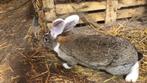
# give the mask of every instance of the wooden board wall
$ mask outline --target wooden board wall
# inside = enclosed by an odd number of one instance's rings
[[[63,3],[61,4],[56,4],[55,6],[56,10],[55,10],[57,14],[61,15],[64,14],[71,13],[75,12],[75,9],[73,7],[77,8],[80,12],[94,11],[101,10],[105,10],[106,8],[106,1],[105,0],[100,2],[98,1],[86,2],[82,2],[78,4],[76,3],[70,3],[66,4],[68,3],[64,4]],[[119,0],[118,3],[118,7],[116,8],[120,9],[125,7],[129,7],[142,5],[146,5],[147,3],[147,1],[145,0]]]
[[[75,7],[77,11],[78,9],[78,12],[84,13],[84,14],[87,18],[91,18],[92,20],[96,22],[97,21],[105,21],[105,23],[110,23],[116,21],[116,19],[126,18],[130,17],[143,15],[145,10],[146,10],[145,7],[147,4],[147,0],[105,0],[101,1],[93,1],[89,2],[73,3],[65,3],[67,4],[63,3],[57,4],[55,6],[56,8],[55,13],[56,11],[56,15],[60,16],[62,15],[71,14],[76,12],[75,9]],[[80,21],[80,22],[84,23],[81,21]],[[108,5],[107,3],[108,1]]]
[[[91,1],[76,3],[60,3],[56,4],[55,5],[54,0],[42,0],[42,9],[44,9],[45,20],[50,23],[47,23],[47,26],[50,27],[50,24],[51,22],[59,16],[73,14],[71,13],[76,13],[77,11],[84,14],[87,18],[89,18],[93,20],[93,22],[101,21],[105,21],[105,23],[110,23],[114,21],[116,21],[116,19],[126,18],[130,17],[143,15],[145,10],[146,10],[145,6],[147,5],[147,0],[103,0]],[[81,20],[80,23],[83,23]]]

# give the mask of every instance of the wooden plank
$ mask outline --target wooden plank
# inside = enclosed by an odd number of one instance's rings
[[[139,7],[137,8],[133,8],[127,9],[119,10],[117,14],[118,15],[117,19],[126,18],[131,17],[144,15],[144,13],[146,9],[145,7]]]
[[[106,9],[106,1],[105,0],[103,1],[96,1],[86,2],[82,2],[78,4],[77,3],[73,3],[63,4],[64,3],[60,4],[57,4],[55,5],[56,9],[56,13],[60,15],[68,13],[72,13],[76,11],[73,9],[73,7],[77,9],[79,10],[77,11],[84,12],[89,11],[102,10]],[[129,3],[125,2],[127,3],[123,2],[124,3],[120,2],[120,4],[119,2],[118,9],[124,7],[129,7],[134,6],[143,5],[147,4],[147,1],[145,0],[134,0],[136,1],[132,0],[128,0],[133,3]]]
[[[46,26],[47,26],[44,31],[48,31],[49,28],[51,28],[51,23],[56,17],[55,8],[54,0],[42,0],[43,4],[43,9],[46,10],[45,13],[45,22],[51,22],[49,23],[47,23]]]
[[[47,10],[45,13],[45,17],[47,21],[51,21],[55,19],[56,15],[55,11],[55,7],[54,0],[42,0],[43,4],[43,9]]]
[[[106,24],[115,22],[117,18],[117,10],[118,4],[118,0],[107,0],[106,11],[105,22]]]
[[[138,7],[140,8],[136,8],[126,9],[118,10],[117,15],[117,19],[128,18],[128,17],[139,16],[143,15],[145,10],[147,9],[143,7]],[[104,21],[105,17],[105,12],[95,12],[97,13],[92,13],[84,14],[86,17],[94,22],[100,21]],[[83,23],[81,20],[80,23]]]
[[[77,4],[75,3],[61,4],[56,4],[56,13],[58,14],[62,14],[75,12],[75,9],[74,11],[73,7],[77,9],[79,10],[77,11],[83,11],[81,12],[87,11],[100,10],[105,9],[106,8],[105,4],[106,6],[106,2],[105,1],[101,2],[97,2],[96,1],[92,2],[85,2]]]
[[[141,1],[139,0],[119,0],[120,3],[125,4],[129,4],[133,3],[137,1]]]
[[[143,5],[147,5],[147,1],[145,0],[119,0],[119,2],[118,9],[128,7],[136,6]]]

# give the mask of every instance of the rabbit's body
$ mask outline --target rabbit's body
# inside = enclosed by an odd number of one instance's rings
[[[59,42],[60,46],[59,47],[60,52],[58,53],[59,57],[66,61],[67,61],[68,64],[73,65],[73,63],[76,64],[80,64],[84,66],[96,69],[102,69],[107,70],[107,68],[122,66],[129,65],[129,69],[135,64],[138,59],[138,55],[136,50],[128,41],[118,37],[109,36],[101,35],[91,35],[83,36],[85,35],[80,36],[78,35],[76,39],[74,35],[74,38],[68,42],[62,43]],[[70,57],[72,58],[67,58],[70,60],[67,60],[68,59],[64,57],[66,56]],[[115,74],[123,74],[122,72],[120,73],[112,73]],[[128,71],[126,72],[124,72],[124,74],[128,73]],[[110,73],[111,73],[109,68],[108,71]],[[74,57],[75,60],[73,60]],[[73,59],[71,60],[69,59]],[[65,55],[62,55],[63,54]]]
[[[64,20],[62,19],[58,19],[53,22],[53,28],[51,28],[50,32],[46,33],[44,37],[44,45],[49,48],[55,51],[61,59],[63,59],[66,63],[63,64],[64,67],[68,69],[69,69],[75,65],[78,64],[85,66],[89,68],[98,69],[104,70],[114,75],[127,75],[126,77],[126,81],[131,82],[136,82],[139,75],[139,61],[137,61],[141,58],[137,57],[140,55],[137,51],[135,47],[128,41],[122,38],[110,36],[111,35],[92,35],[74,34],[64,34],[67,32],[71,31],[71,29],[79,22],[79,18],[77,15],[73,15],[68,17]]]

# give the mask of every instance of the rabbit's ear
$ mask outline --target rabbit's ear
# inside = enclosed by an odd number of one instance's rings
[[[74,28],[74,25],[75,27],[77,23],[78,25],[79,20],[79,16],[77,15],[72,15],[70,16],[65,19],[65,23],[64,32],[70,31],[70,30]]]
[[[60,34],[63,32],[65,25],[65,23],[63,19],[59,18],[60,19],[55,19],[57,20],[53,21],[53,25],[51,26],[53,26],[50,31],[51,31],[51,35],[54,39],[55,38]]]

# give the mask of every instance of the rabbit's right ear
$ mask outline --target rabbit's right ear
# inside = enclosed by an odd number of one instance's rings
[[[79,20],[79,16],[77,15],[72,15],[70,16],[65,19],[65,23],[64,32],[70,31],[70,30],[74,28],[74,25],[75,27],[77,23],[78,25]]]
[[[65,23],[63,19],[59,18],[60,19],[55,19],[57,20],[53,21],[53,23],[52,27],[50,31],[51,31],[51,35],[54,39],[60,34],[63,32],[65,25]]]

